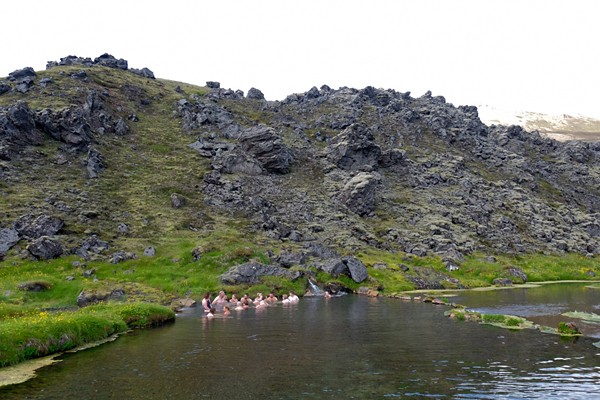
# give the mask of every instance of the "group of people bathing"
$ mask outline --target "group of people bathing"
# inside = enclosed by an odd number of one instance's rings
[[[283,294],[281,301],[271,292],[267,297],[263,296],[263,294],[259,292],[255,299],[251,299],[246,292],[242,298],[238,299],[234,293],[230,300],[222,289],[217,296],[211,301],[211,296],[210,292],[207,292],[202,299],[202,307],[207,317],[214,317],[215,313],[217,309],[222,310],[224,316],[230,315],[232,306],[236,311],[246,310],[253,306],[257,309],[265,308],[277,303],[286,304],[294,304],[299,302],[299,298],[294,291],[290,291],[289,294]]]

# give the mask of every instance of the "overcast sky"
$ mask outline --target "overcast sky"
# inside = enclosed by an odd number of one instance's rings
[[[128,0],[31,0],[26,2],[10,1],[2,4],[0,77],[27,65],[41,71],[48,61],[71,55],[94,58],[106,52],[129,61],[129,67],[149,67],[158,77],[202,85],[208,80],[220,81],[222,87],[247,91],[251,86],[260,89],[269,100],[280,100],[292,93],[308,91],[313,85],[389,88],[419,96],[429,90],[456,105],[468,104],[553,113],[577,113],[600,117],[599,91],[600,87],[600,1],[592,0],[317,0],[211,0],[132,1]]]

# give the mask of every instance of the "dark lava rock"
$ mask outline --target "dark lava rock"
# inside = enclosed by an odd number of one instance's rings
[[[104,54],[94,59],[94,64],[105,66],[107,67],[120,69],[124,70],[128,70],[128,62],[123,59],[117,59],[113,56],[105,52]]]
[[[298,271],[292,271],[278,266],[266,265],[254,262],[251,262],[239,265],[230,268],[228,271],[221,275],[221,282],[227,285],[250,284],[255,284],[260,282],[261,277],[266,276],[272,276],[281,277],[292,280],[299,278],[302,274]]]
[[[137,75],[141,76],[145,78],[151,79],[155,79],[155,76],[153,72],[149,69],[145,67],[141,69],[139,69],[131,68],[130,71]]]
[[[373,169],[377,166],[382,155],[381,148],[374,141],[374,137],[372,131],[363,124],[353,124],[342,132],[331,139],[327,156],[330,161],[335,164],[341,169],[353,171],[362,170],[369,171]]]
[[[206,87],[213,89],[219,89],[220,87],[220,82],[214,81],[207,81],[206,83]]]
[[[504,286],[502,287],[508,286],[512,286],[513,284],[512,280],[508,278],[495,278],[492,283],[497,286]]]
[[[9,81],[21,83],[21,82],[28,81],[32,80],[37,76],[33,68],[29,67],[25,67],[25,68],[18,70],[12,71],[14,72],[9,73],[8,78]]]
[[[306,254],[299,252],[286,251],[282,251],[273,261],[277,263],[284,268],[289,268],[295,265],[301,265],[305,264],[306,260]]]
[[[247,96],[248,99],[265,100],[264,94],[258,89],[257,89],[253,87],[249,89]]]
[[[87,155],[86,164],[87,175],[89,179],[93,179],[98,178],[100,173],[103,172],[106,168],[103,155],[98,150],[94,148],[90,148]]]
[[[349,275],[354,281],[358,283],[362,282],[368,278],[368,273],[366,268],[362,262],[355,257],[347,256],[342,259],[346,265],[349,271]]]
[[[39,260],[46,260],[56,258],[63,254],[63,249],[61,244],[57,241],[50,238],[46,236],[43,236],[35,240],[26,247],[29,253]]]
[[[136,254],[132,252],[119,251],[112,254],[110,261],[111,263],[116,264],[121,262],[138,258]]]
[[[36,292],[40,292],[48,290],[52,288],[52,286],[49,282],[43,281],[26,281],[28,282],[23,282],[17,285],[17,287],[19,290]]]
[[[317,266],[317,268],[335,277],[342,275],[348,276],[358,283],[362,282],[368,278],[368,273],[366,268],[362,262],[354,257],[348,256],[347,257],[330,259]]]
[[[86,260],[92,257],[101,253],[109,248],[109,246],[107,242],[99,239],[96,235],[94,235],[84,240],[80,246],[72,250],[73,253]]]
[[[125,292],[122,288],[118,288],[110,291],[87,291],[85,290],[80,293],[77,298],[77,303],[79,307],[83,307],[101,302],[111,301],[109,300],[121,301],[126,298]]]
[[[0,256],[4,255],[9,249],[19,242],[20,238],[18,233],[15,229],[11,228],[2,228],[0,231]]]
[[[36,239],[45,236],[52,236],[58,233],[64,225],[64,222],[58,218],[45,215],[44,214],[36,216],[28,214],[21,217],[14,222],[14,229],[22,236],[29,238]]]
[[[376,185],[380,182],[381,178],[378,173],[369,173],[361,172],[356,175],[347,182],[342,192],[339,196],[340,201],[346,205],[351,211],[361,216],[365,216],[368,215],[374,211],[376,206]]]
[[[263,125],[259,125],[247,129],[241,133],[239,140],[241,148],[258,160],[262,167],[268,172],[279,173],[283,174],[288,172],[292,156],[290,151],[283,143],[281,139],[276,133],[274,129]]]

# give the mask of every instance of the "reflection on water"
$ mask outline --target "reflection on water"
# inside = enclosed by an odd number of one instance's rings
[[[1,399],[205,399],[221,398],[268,399],[462,398],[480,399],[491,398],[600,398],[600,350],[592,346],[594,339],[563,340],[558,337],[534,331],[510,331],[483,325],[454,321],[443,316],[444,306],[356,296],[346,296],[327,300],[322,298],[302,299],[298,305],[236,312],[229,318],[216,318],[209,320],[196,310],[179,316],[176,324],[158,329],[135,332],[107,345],[64,357],[63,362],[43,370],[38,377],[26,384],[0,389]],[[484,300],[473,307],[492,307]],[[554,298],[547,304],[563,304],[559,299]],[[468,298],[461,295],[461,302],[468,305]]]

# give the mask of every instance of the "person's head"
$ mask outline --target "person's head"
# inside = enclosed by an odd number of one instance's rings
[[[274,296],[275,295],[271,292],[271,294],[270,292],[268,296],[270,297],[268,298],[273,298]]]
[[[294,291],[290,291],[290,296],[294,296],[295,294],[295,292]]]
[[[243,305],[242,304],[242,302],[241,301],[237,301],[236,305],[239,306]]]
[[[229,312],[230,310],[231,309],[227,306],[224,306],[224,312]]]
[[[204,299],[209,299],[210,297],[210,292],[206,292],[204,296]]]
[[[225,296],[225,293],[222,289],[219,293],[219,297],[221,297]]]
[[[243,297],[245,299],[247,299],[249,297],[248,293],[245,293]]]

